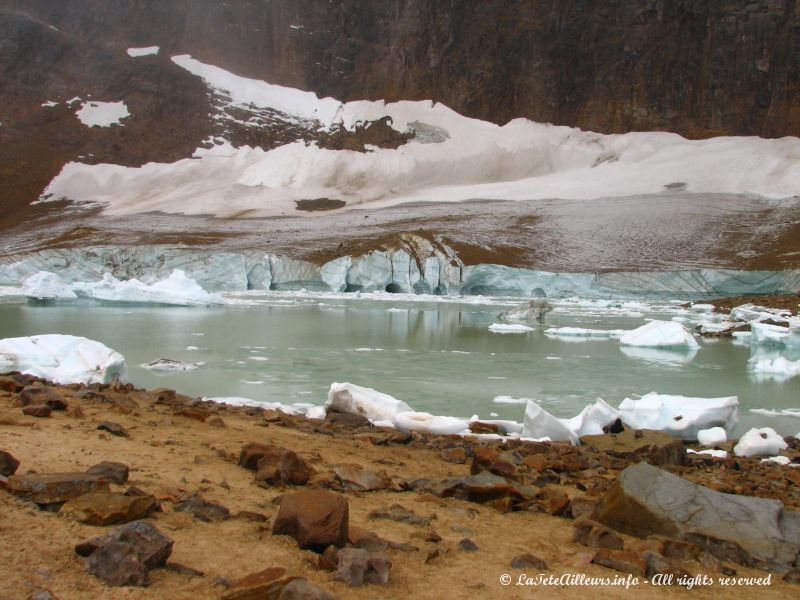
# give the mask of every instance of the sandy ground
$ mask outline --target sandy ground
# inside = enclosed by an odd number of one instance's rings
[[[311,566],[315,555],[298,549],[292,538],[271,535],[268,525],[235,519],[213,524],[201,522],[184,513],[172,512],[172,503],[163,501],[164,513],[156,513],[151,522],[175,540],[171,560],[205,572],[203,577],[191,577],[163,569],[153,571],[149,588],[110,588],[84,572],[83,560],[72,551],[77,541],[109,530],[73,522],[55,513],[42,512],[0,491],[0,600],[25,599],[33,589],[47,588],[60,599],[218,599],[224,590],[212,582],[217,575],[232,580],[270,566],[281,566],[318,584],[342,599],[405,598],[434,599],[523,599],[544,595],[549,598],[692,598],[697,600],[740,597],[796,598],[799,589],[774,577],[771,586],[758,588],[713,586],[693,589],[657,587],[643,581],[633,588],[556,586],[544,588],[515,585],[522,572],[509,566],[514,555],[530,552],[549,563],[547,574],[582,573],[591,576],[614,577],[617,572],[586,563],[587,549],[571,542],[572,523],[569,519],[528,512],[502,514],[487,506],[411,492],[347,493],[352,521],[387,539],[417,545],[418,551],[389,550],[393,565],[389,585],[350,588]],[[278,508],[271,501],[287,489],[266,489],[255,486],[252,473],[235,464],[241,445],[255,440],[290,447],[312,463],[322,478],[334,463],[349,462],[403,477],[420,476],[441,477],[467,475],[470,466],[445,463],[435,450],[375,446],[354,439],[305,432],[264,421],[240,410],[220,409],[225,428],[170,414],[169,407],[138,400],[139,408],[128,414],[94,400],[71,400],[71,406],[80,405],[86,415],[80,419],[56,412],[48,419],[24,417],[7,392],[0,392],[0,445],[21,461],[18,473],[83,470],[103,460],[123,461],[131,467],[130,483],[158,495],[177,489],[201,494],[225,505],[232,511],[257,511],[273,518]],[[369,511],[398,503],[421,515],[437,515],[430,527],[367,518]],[[96,429],[99,420],[114,420],[130,430],[130,438],[115,437]],[[471,553],[458,549],[458,542],[465,537],[475,542],[480,550]],[[687,571],[719,577],[693,562],[683,564]],[[437,545],[420,539],[431,529],[443,538]],[[737,567],[739,576],[765,576],[763,572]],[[428,553],[438,546],[443,554],[426,565]],[[510,574],[513,584],[504,587],[499,581],[502,574]]]

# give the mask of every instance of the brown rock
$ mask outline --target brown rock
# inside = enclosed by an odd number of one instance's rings
[[[220,504],[205,499],[199,494],[194,494],[185,500],[175,505],[174,511],[179,512],[185,512],[190,514],[201,521],[212,523],[230,519],[230,512],[228,508]]]
[[[228,588],[222,596],[222,600],[277,600],[285,586],[297,577],[286,575],[286,569],[279,567],[271,567],[261,571],[250,574],[239,580],[232,582]]]
[[[124,463],[108,461],[103,461],[87,469],[87,473],[91,475],[101,476],[116,484],[120,485],[124,484],[128,481],[129,469]]]
[[[298,492],[284,495],[281,500],[279,511],[274,521],[273,534],[289,535],[295,538],[300,548],[309,549],[320,552],[330,545],[342,548],[347,541],[349,518],[349,507],[345,498],[338,494],[320,489],[308,489]]]
[[[48,405],[44,404],[38,404],[36,405],[28,405],[23,407],[22,411],[25,415],[37,417],[42,418],[50,417],[52,410]]]
[[[333,579],[343,582],[352,587],[360,586],[369,583],[383,585],[387,585],[392,564],[388,556],[384,554],[374,554],[359,548],[344,548],[337,552],[338,565]]]
[[[239,519],[252,522],[265,523],[269,521],[270,517],[261,513],[250,511],[240,511],[233,516],[233,518]]]
[[[790,584],[800,584],[800,568],[796,568],[789,570],[784,576],[782,580]]]
[[[0,474],[7,477],[13,475],[16,471],[20,463],[15,457],[8,452],[0,449]]]
[[[345,413],[333,411],[328,411],[324,420],[349,428],[371,427],[371,421],[362,415],[357,414]]]
[[[280,449],[276,446],[268,444],[254,443],[247,443],[241,450],[238,464],[246,469],[257,470],[259,461],[267,455],[274,456],[276,461],[280,458]]]
[[[215,427],[222,428],[226,427],[226,425],[223,419],[217,416],[211,418],[206,421],[207,424]]]
[[[147,586],[149,582],[149,571],[137,554],[135,548],[127,543],[116,541],[111,541],[100,547],[87,558],[87,571],[110,586]]]
[[[457,464],[461,464],[465,463],[467,459],[467,455],[465,451],[462,447],[457,447],[455,448],[448,448],[441,451],[440,455],[443,460],[450,463]]]
[[[15,475],[8,478],[10,492],[26,500],[39,504],[52,504],[64,502],[90,492],[109,489],[108,483],[105,478],[78,472],[72,473],[62,473]]]
[[[116,529],[108,534],[84,540],[75,546],[75,551],[79,556],[88,557],[107,544],[113,542],[121,542],[132,546],[137,556],[147,569],[152,569],[164,566],[171,553],[173,541],[158,530],[155,526],[145,521],[134,521]]]
[[[646,551],[641,554],[646,563],[646,575],[649,579],[656,575],[672,575],[672,579],[666,579],[666,581],[676,582],[678,578],[689,577],[689,573],[669,559],[654,551]]]
[[[511,567],[517,569],[528,569],[533,568],[541,570],[548,570],[548,566],[546,562],[539,558],[529,553],[518,555],[512,558]]]
[[[664,538],[659,538],[662,545],[662,553],[665,557],[683,560],[696,560],[701,552],[700,547],[693,543],[679,540]]]
[[[172,412],[173,416],[180,416],[203,422],[207,420],[211,414],[208,410],[195,407],[184,407]]]
[[[540,472],[548,467],[548,462],[547,457],[543,454],[534,454],[523,457],[523,463],[530,468]]]
[[[158,506],[157,500],[150,496],[128,496],[120,493],[100,492],[92,492],[73,499],[65,503],[58,513],[79,522],[90,525],[103,526],[126,523],[149,516]]]
[[[23,389],[24,385],[11,376],[4,375],[0,375],[0,390],[13,393],[17,393]]]
[[[399,504],[395,504],[387,509],[380,509],[369,512],[368,519],[387,519],[414,525],[421,525],[426,526],[430,525],[431,521],[435,516],[426,517],[417,514]]]
[[[553,487],[546,486],[542,488],[535,494],[534,498],[521,503],[518,507],[530,510],[534,510],[553,515],[560,515],[566,512],[570,504],[569,496],[565,492]]]
[[[646,575],[647,565],[645,560],[640,556],[634,553],[621,550],[617,550],[605,548],[599,548],[592,561],[593,563],[623,572],[643,577]]]
[[[479,421],[474,421],[469,424],[469,428],[472,433],[481,434],[495,434],[499,432],[499,427],[495,424],[490,423],[486,423]]]
[[[169,570],[180,574],[189,577],[200,577],[204,576],[204,572],[182,564],[174,562],[169,562],[165,564],[165,568]]]
[[[123,437],[129,437],[129,433],[123,426],[118,423],[109,421],[102,421],[97,428],[99,430],[104,430],[116,436]]]
[[[284,587],[279,596],[278,600],[337,600],[334,596],[322,588],[311,583],[307,580],[302,578],[292,580]]]
[[[256,462],[256,482],[265,482],[269,484],[274,484],[280,481],[293,485],[305,485],[310,478],[313,470],[307,462],[290,449],[269,445],[259,445],[259,448],[254,450],[252,456],[245,458],[245,462],[252,461],[255,456],[260,456]],[[240,465],[242,460],[240,455]]]
[[[60,600],[50,590],[44,589],[36,589],[27,596],[27,600]]]
[[[25,387],[20,393],[19,399],[24,406],[45,404],[55,411],[64,410],[68,409],[68,403],[61,392],[57,389],[52,387],[39,384],[33,384]]]
[[[345,490],[368,491],[383,489],[389,485],[389,479],[384,472],[378,473],[368,470],[357,464],[340,464],[333,467],[334,476]]]
[[[573,541],[574,542],[590,547],[613,549],[622,550],[624,546],[624,541],[620,536],[605,526],[601,524],[584,517],[582,517],[574,522]]]
[[[463,538],[458,545],[461,550],[468,552],[476,552],[479,548],[471,539],[467,538]]]
[[[589,516],[593,514],[596,509],[599,499],[588,496],[575,496],[570,499],[570,504],[569,511],[572,517],[577,519],[582,516]]]
[[[654,465],[683,465],[687,464],[686,454],[681,440],[673,438],[661,431],[645,430],[626,430],[621,433],[583,436],[581,441],[613,456],[627,458],[634,460],[644,460]]]

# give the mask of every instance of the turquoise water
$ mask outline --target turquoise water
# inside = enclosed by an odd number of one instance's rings
[[[346,381],[373,388],[404,400],[415,409],[438,414],[505,418],[521,421],[525,404],[493,403],[494,397],[533,398],[558,417],[570,417],[599,396],[615,407],[623,398],[653,392],[704,397],[739,395],[742,425],[769,424],[788,436],[800,430],[800,419],[748,416],[748,408],[795,408],[799,406],[800,378],[781,382],[756,380],[746,369],[751,347],[726,340],[702,340],[698,353],[623,349],[616,340],[568,341],[545,336],[545,327],[574,326],[600,329],[631,329],[642,325],[647,316],[669,320],[674,314],[562,307],[547,315],[544,325],[529,334],[495,334],[486,329],[506,307],[500,304],[462,304],[442,302],[389,302],[361,299],[284,297],[262,299],[260,304],[210,308],[81,304],[64,305],[0,304],[0,338],[52,333],[80,335],[102,342],[126,356],[130,381],[142,387],[169,386],[192,396],[237,396],[272,402],[323,404],[330,383]],[[204,364],[197,370],[159,374],[138,366],[162,357]]]

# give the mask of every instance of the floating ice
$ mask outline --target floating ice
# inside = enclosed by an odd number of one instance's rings
[[[748,368],[756,374],[765,375],[772,375],[780,381],[786,380],[800,374],[800,360],[796,361],[791,361],[781,356],[773,358],[761,358],[755,356],[748,361]]]
[[[170,276],[151,285],[143,283],[137,279],[120,281],[107,272],[100,282],[92,283],[80,282],[73,284],[73,289],[79,297],[83,297],[112,302],[143,303],[154,303],[186,306],[223,304],[225,300],[218,296],[210,294],[197,284],[196,280],[189,278],[181,269],[175,269]]]
[[[607,338],[619,338],[626,334],[628,330],[615,329],[617,330],[607,330],[591,329],[565,326],[567,327],[561,327],[549,328],[545,331],[545,335],[553,337]]]
[[[92,127],[96,126],[103,127],[108,127],[112,125],[119,125],[121,120],[131,115],[130,114],[124,102],[102,102],[92,101],[90,102],[84,102],[79,110],[75,113],[79,120],[85,125]]]
[[[670,364],[674,365],[687,364],[693,360],[699,349],[692,349],[688,350],[676,348],[656,348],[625,346],[620,346],[621,352],[629,357],[651,363],[658,364]]]
[[[701,430],[697,432],[697,442],[704,446],[713,446],[727,442],[727,434],[724,428],[720,427],[714,427],[707,429]]]
[[[164,358],[161,358],[147,363],[143,363],[139,366],[149,370],[162,371],[185,371],[199,369],[199,364]]]
[[[393,421],[395,428],[403,432],[414,431],[418,431],[433,434],[447,435],[463,433],[466,429],[468,432],[468,422],[465,420],[447,416],[435,416],[425,412],[407,411],[402,411],[395,414]]]
[[[792,313],[784,309],[776,309],[760,306],[750,303],[732,308],[730,313],[730,317],[735,320],[750,322],[755,322],[775,319],[779,320],[787,318]]]
[[[141,57],[151,55],[157,55],[160,50],[160,46],[148,46],[150,47],[128,48],[127,51],[128,56],[133,57]]]
[[[734,454],[737,456],[749,457],[756,456],[773,456],[786,449],[788,445],[781,436],[776,433],[774,429],[767,427],[762,428],[752,428],[743,435],[733,449]]]
[[[78,297],[70,285],[65,282],[55,273],[41,271],[25,279],[21,290],[22,294],[30,298],[46,300],[63,299],[74,299]]]
[[[126,380],[125,358],[119,353],[99,342],[76,336],[55,334],[49,334],[26,337],[0,339],[0,362],[4,363],[4,370],[16,370],[62,384],[77,383],[108,383],[115,378]]]
[[[696,349],[700,346],[683,325],[674,322],[654,320],[634,330],[625,333],[620,339],[620,343],[625,346],[643,347],[676,348],[680,347],[690,349]]]
[[[527,333],[535,330],[533,328],[519,324],[510,324],[494,323],[489,326],[488,330],[494,333],[507,334],[514,334]]]
[[[661,430],[674,437],[679,437],[685,440],[696,440],[700,430],[721,427],[728,432],[732,431],[738,420],[738,397],[704,398],[696,398],[673,395],[663,395],[652,392],[637,400],[625,398],[618,408],[623,422],[632,429],[646,429]]]
[[[501,395],[493,398],[492,402],[498,404],[526,404],[531,399],[525,398],[514,398],[509,396]]]
[[[789,328],[781,326],[757,322],[751,322],[751,342],[754,344],[769,344],[776,345],[783,344],[790,333]]]
[[[552,310],[552,305],[546,300],[542,298],[537,298],[517,306],[501,315],[504,320],[513,321],[523,321],[530,322],[543,320],[544,315]]]
[[[549,413],[535,402],[530,399],[526,405],[522,428],[521,437],[537,439],[548,438],[553,441],[568,441],[575,446],[579,443],[579,437],[572,431],[560,420]]]
[[[392,421],[398,412],[413,412],[409,405],[389,395],[370,388],[364,387],[349,383],[339,383],[333,382],[330,388],[325,406],[327,410],[363,415],[372,421]]]

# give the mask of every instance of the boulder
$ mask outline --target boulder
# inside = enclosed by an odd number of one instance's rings
[[[145,521],[133,521],[107,534],[82,541],[75,546],[75,552],[80,556],[89,557],[105,545],[114,542],[120,542],[130,545],[134,550],[136,555],[148,570],[164,566],[171,553],[173,541],[162,533],[153,525]]]
[[[618,434],[588,435],[581,438],[583,442],[613,456],[635,460],[643,460],[655,465],[686,465],[686,454],[681,440],[673,438],[661,431],[647,430],[626,430]]]
[[[368,491],[383,489],[389,485],[389,479],[384,472],[378,473],[368,470],[357,464],[340,464],[333,467],[335,479],[340,483],[345,490]]]
[[[203,422],[205,422],[212,414],[207,410],[195,407],[184,407],[172,412],[173,416],[180,416]]]
[[[289,535],[295,538],[300,548],[321,552],[328,546],[344,547],[347,541],[349,518],[349,507],[345,498],[339,494],[319,489],[309,489],[298,492],[284,495],[281,500],[279,511],[274,522],[272,533]]]
[[[112,586],[146,586],[149,582],[149,571],[138,555],[135,548],[126,542],[112,541],[99,548],[87,558],[87,571],[105,583]]]
[[[52,410],[48,405],[44,404],[35,404],[24,406],[22,410],[23,414],[39,418],[45,418],[50,417]]]
[[[124,463],[108,461],[103,461],[87,469],[87,474],[105,477],[113,483],[120,485],[124,484],[128,481],[129,469]]]
[[[61,507],[59,514],[85,524],[103,526],[126,523],[149,516],[158,507],[158,503],[153,496],[129,496],[120,493],[100,492],[92,492],[73,499],[67,502]]]
[[[392,564],[390,559],[386,554],[380,553],[373,554],[364,549],[356,548],[345,548],[337,552],[338,561],[334,579],[343,582],[352,587],[362,586],[366,583],[384,585],[388,584],[389,574]]]
[[[27,385],[20,393],[19,398],[23,406],[46,404],[52,410],[58,411],[68,409],[68,403],[61,392],[57,389],[49,386],[39,384]]]
[[[210,523],[226,520],[230,518],[230,512],[228,508],[220,504],[205,499],[199,494],[193,494],[187,499],[179,503],[174,507],[174,511],[179,512],[187,512],[199,520]]]
[[[467,459],[467,455],[465,450],[461,447],[457,447],[453,448],[447,448],[442,450],[440,454],[441,457],[444,461],[455,464],[464,464]]]
[[[15,457],[8,452],[0,449],[0,474],[7,477],[13,475],[16,471],[20,463]]]
[[[783,503],[777,500],[720,493],[687,481],[663,470],[641,462],[622,471],[613,485],[598,505],[594,519],[615,529],[639,537],[661,535],[693,543],[723,560],[729,560],[749,566],[783,570],[794,564],[800,551],[800,513],[785,511]]]
[[[8,478],[8,491],[28,501],[39,504],[51,504],[62,503],[87,493],[97,491],[109,489],[108,481],[103,477],[77,472],[62,473],[15,475]]]

